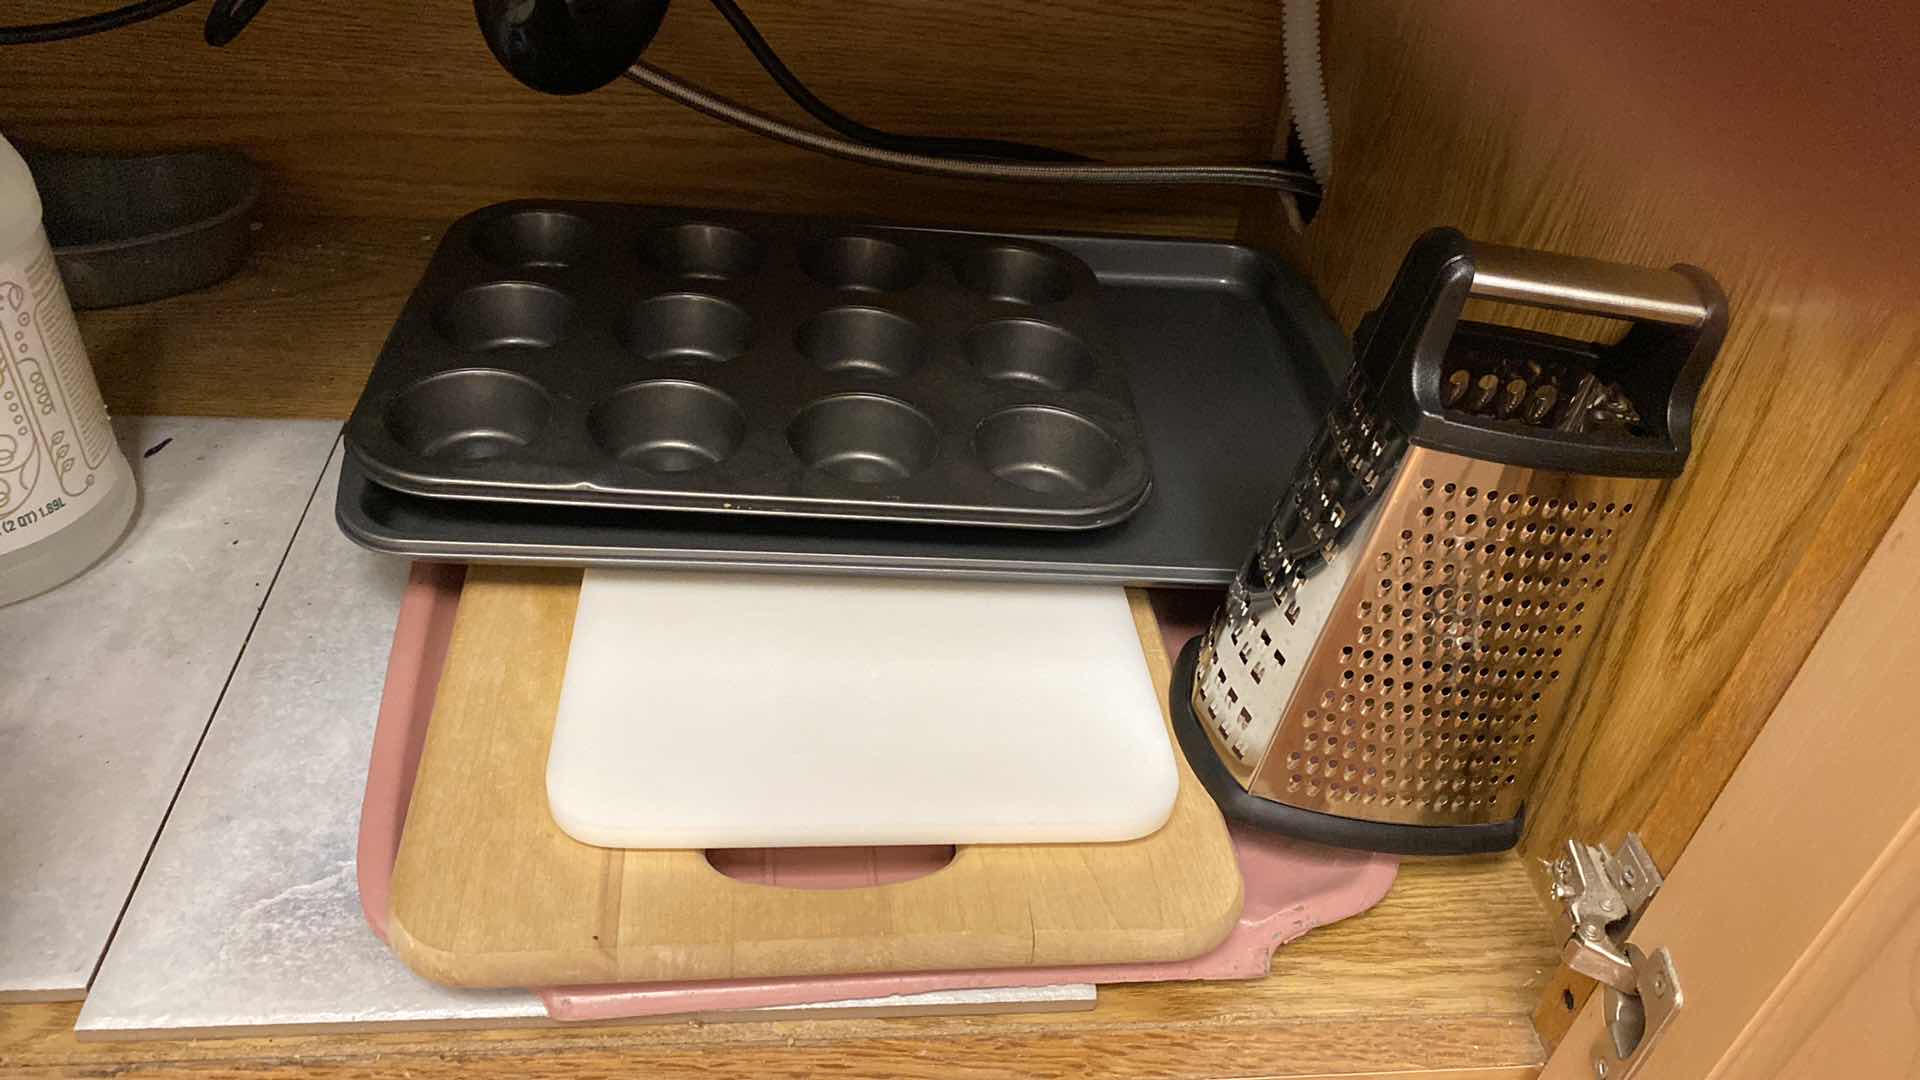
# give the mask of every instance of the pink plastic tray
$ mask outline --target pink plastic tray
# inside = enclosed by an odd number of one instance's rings
[[[563,1021],[609,1020],[883,997],[945,990],[1201,979],[1249,979],[1267,975],[1274,949],[1310,930],[1364,911],[1384,897],[1398,871],[1396,858],[1327,848],[1235,828],[1232,835],[1245,884],[1245,904],[1238,926],[1218,948],[1194,960],[1166,963],[847,976],[656,983],[618,986],[566,987],[538,990],[552,1019]],[[390,877],[460,593],[462,567],[421,563],[414,566],[400,613],[374,740],[358,845],[358,880],[365,916],[384,941]],[[910,878],[945,865],[950,848],[773,849],[709,853],[711,863],[735,879],[805,888],[857,887]],[[1193,604],[1156,599],[1156,611],[1170,649],[1195,633],[1204,614]]]

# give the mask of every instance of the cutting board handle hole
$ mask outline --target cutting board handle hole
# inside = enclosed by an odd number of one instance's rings
[[[728,878],[745,883],[792,888],[823,890],[862,888],[899,883],[926,876],[949,865],[957,852],[954,846],[887,846],[879,847],[807,847],[731,849],[712,849],[705,852],[709,865]]]

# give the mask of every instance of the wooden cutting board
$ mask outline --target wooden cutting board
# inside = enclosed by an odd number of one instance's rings
[[[1230,932],[1241,910],[1241,880],[1227,830],[1217,810],[1181,760],[1180,790],[1169,823],[1143,839],[1114,844],[963,847],[943,870],[909,881],[849,890],[803,891],[738,882],[717,872],[700,851],[617,851],[580,844],[559,831],[546,808],[545,770],[579,591],[579,571],[474,566],[466,582],[393,876],[389,931],[392,948],[415,972],[451,986],[499,987],[1181,960],[1209,951]],[[1144,597],[1135,596],[1133,609],[1156,686],[1164,697],[1169,664]]]

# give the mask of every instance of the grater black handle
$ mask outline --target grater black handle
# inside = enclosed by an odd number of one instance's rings
[[[1690,451],[1692,420],[1697,397],[1726,333],[1729,312],[1723,291],[1707,272],[1685,264],[1660,270],[1474,242],[1450,227],[1426,232],[1410,250],[1380,308],[1364,322],[1357,365],[1380,414],[1392,421],[1413,444],[1517,466],[1614,476],[1667,476],[1680,474]],[[1641,419],[1628,429],[1569,431],[1454,412],[1442,404],[1444,360],[1456,337],[1480,350],[1564,359],[1620,387],[1633,402]],[[1603,344],[1461,319],[1468,298],[1489,299],[1631,321],[1631,327],[1617,343]]]

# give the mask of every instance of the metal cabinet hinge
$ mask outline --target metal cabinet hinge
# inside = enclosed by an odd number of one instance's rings
[[[1629,833],[1618,852],[1572,839],[1565,854],[1551,863],[1553,897],[1561,903],[1564,930],[1563,961],[1572,969],[1602,983],[1604,1029],[1592,1048],[1596,1080],[1628,1080],[1685,1002],[1673,958],[1664,946],[1648,952],[1626,940],[1664,879],[1637,835]]]

